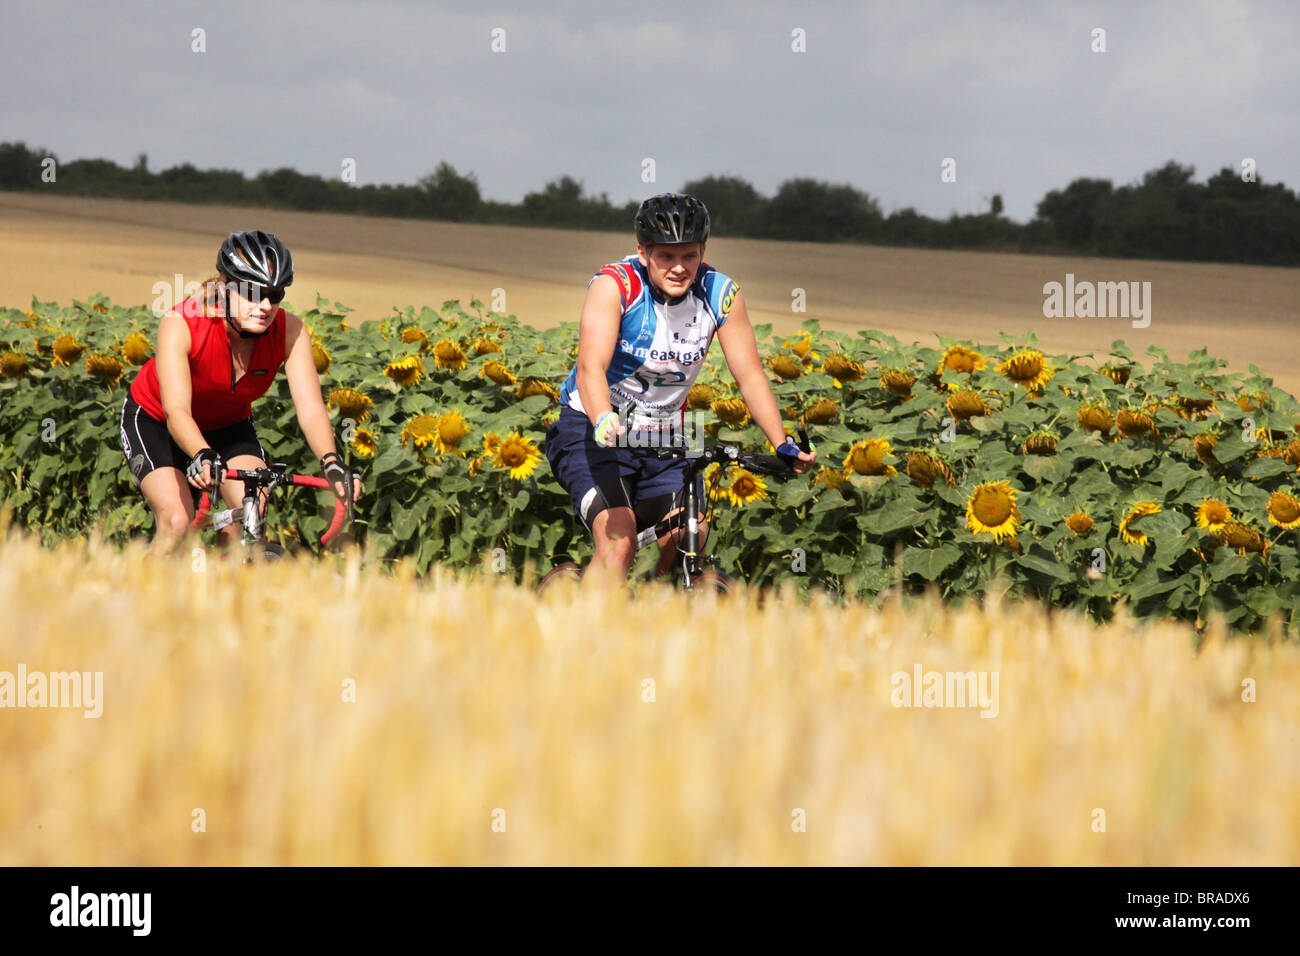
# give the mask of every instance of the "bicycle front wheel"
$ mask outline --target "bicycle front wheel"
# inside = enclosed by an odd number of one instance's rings
[[[537,585],[535,592],[539,597],[545,592],[555,592],[576,588],[583,575],[583,566],[571,563],[566,563],[557,566],[547,573]]]
[[[725,595],[733,592],[734,586],[732,579],[726,574],[715,571],[705,571],[696,577],[686,589],[697,593],[714,593],[720,595]]]

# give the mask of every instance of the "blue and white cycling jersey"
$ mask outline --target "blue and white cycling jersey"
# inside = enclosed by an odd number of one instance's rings
[[[694,283],[679,303],[669,304],[652,293],[649,276],[635,254],[607,265],[593,276],[609,275],[619,283],[623,309],[619,337],[607,374],[611,405],[617,411],[624,405],[633,405],[632,425],[640,429],[652,429],[669,418],[679,421],[687,396],[708,352],[715,331],[726,321],[739,288],[733,279],[702,262]],[[577,385],[577,366],[567,375],[560,392],[560,403],[583,413]]]

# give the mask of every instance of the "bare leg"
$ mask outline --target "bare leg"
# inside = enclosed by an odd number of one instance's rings
[[[161,556],[169,553],[187,532],[194,515],[191,488],[180,469],[172,467],[162,467],[154,470],[145,476],[141,483],[141,490],[155,518],[156,528],[149,553],[154,556]]]
[[[584,583],[595,587],[606,588],[614,584],[624,584],[636,552],[636,522],[632,509],[627,507],[616,507],[600,511],[593,523],[593,534],[596,551],[584,575]]]

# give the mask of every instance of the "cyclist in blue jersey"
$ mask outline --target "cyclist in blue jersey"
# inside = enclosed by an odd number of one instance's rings
[[[684,435],[686,398],[716,334],[730,370],[755,423],[798,474],[809,470],[816,452],[802,452],[784,431],[781,416],[763,368],[743,297],[735,280],[702,261],[711,223],[705,205],[690,195],[666,193],[645,200],[635,218],[637,253],[603,267],[590,282],[580,318],[578,359],[560,391],[561,415],[546,433],[545,452],[556,478],[572,499],[574,512],[593,535],[596,553],[583,578],[603,584],[624,578],[635,556],[637,533],[680,511],[687,460],[657,458],[653,446],[668,443],[667,434]],[[659,574],[670,570],[681,528],[659,539]]]

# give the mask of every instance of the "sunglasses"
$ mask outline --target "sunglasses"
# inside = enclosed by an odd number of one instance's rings
[[[260,286],[251,284],[240,284],[240,294],[253,304],[260,303],[263,299],[267,299],[273,304],[277,304],[282,301],[285,295],[285,289],[281,287]]]

